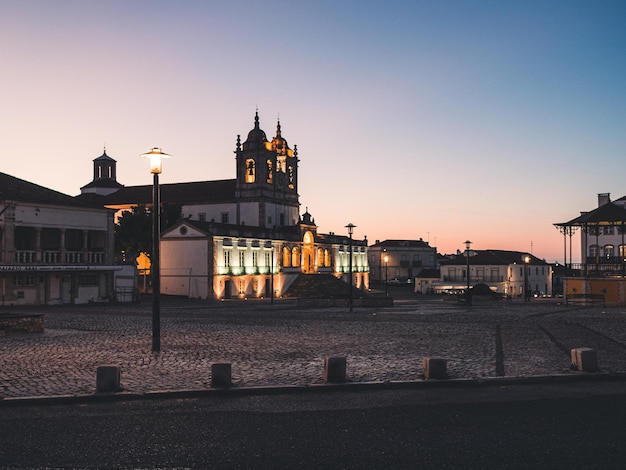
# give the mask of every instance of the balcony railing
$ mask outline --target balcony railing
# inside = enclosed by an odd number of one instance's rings
[[[65,262],[69,264],[79,264],[83,262],[83,252],[79,251],[70,251],[65,253]]]
[[[102,252],[88,252],[88,264],[102,264],[104,261],[104,253]]]
[[[16,263],[21,264],[31,264],[35,262],[36,252],[34,251],[27,250],[24,250],[20,251],[16,251],[15,256]]]
[[[42,254],[42,263],[45,264],[56,264],[59,262],[60,256],[60,252],[58,251],[43,251]]]

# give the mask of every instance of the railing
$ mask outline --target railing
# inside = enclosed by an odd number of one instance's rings
[[[15,256],[16,263],[21,264],[30,264],[35,262],[36,252],[34,251],[16,251]]]
[[[70,251],[65,253],[65,262],[69,264],[78,264],[82,263],[83,259],[83,252],[77,251]]]
[[[88,264],[102,264],[104,260],[104,253],[102,252],[88,252]]]
[[[58,251],[43,251],[42,254],[42,263],[47,264],[57,264],[59,261],[60,256],[60,252]]]

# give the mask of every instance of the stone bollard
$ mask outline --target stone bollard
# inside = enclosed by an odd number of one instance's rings
[[[442,358],[423,357],[423,374],[426,379],[447,379],[447,360]]]
[[[589,348],[576,348],[570,350],[571,358],[572,368],[581,372],[595,372],[599,370],[596,350]]]
[[[102,393],[113,393],[120,390],[120,367],[113,365],[106,365],[97,367],[96,387],[96,391]]]
[[[324,359],[324,381],[327,383],[340,383],[346,381],[346,356],[326,356]]]
[[[211,367],[211,388],[227,388],[232,386],[232,369],[230,363],[214,363]]]

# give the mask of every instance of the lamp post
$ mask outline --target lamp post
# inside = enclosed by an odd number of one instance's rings
[[[140,156],[150,159],[150,171],[153,175],[153,206],[152,210],[153,216],[152,251],[151,264],[153,299],[152,306],[152,352],[160,352],[160,270],[159,261],[160,255],[159,251],[160,245],[160,212],[159,189],[159,175],[162,170],[162,159],[171,156],[162,152],[160,148],[154,147],[147,153]]]
[[[524,286],[523,290],[524,302],[527,302],[528,298],[528,270],[529,264],[531,259],[529,255],[525,255],[523,258],[524,264]]]
[[[275,303],[274,302],[274,247],[272,244],[271,259],[271,279],[270,283],[271,285],[271,304]]]
[[[471,295],[470,291],[471,287],[470,272],[470,246],[472,242],[468,240],[464,242],[466,246],[467,269],[467,284],[466,299],[467,305],[471,305],[472,300],[471,299]]]
[[[387,298],[388,294],[388,255],[386,255],[384,256],[385,268],[385,295]]]
[[[349,238],[349,311],[353,313],[353,265],[352,240],[353,230],[356,226],[350,222],[345,228],[348,228]]]

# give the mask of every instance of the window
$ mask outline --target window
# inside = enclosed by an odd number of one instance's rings
[[[596,257],[598,254],[598,246],[596,245],[590,245],[589,248],[589,256],[592,257]]]
[[[243,267],[244,265],[245,267],[245,253],[244,251],[240,251],[239,254],[239,266]]]
[[[604,226],[603,229],[603,234],[606,235],[613,235],[614,233],[614,228],[611,224],[610,226]]]
[[[266,181],[268,184],[272,184],[273,180],[273,164],[271,160],[267,160],[266,164],[267,166],[267,176]]]
[[[280,225],[283,226],[285,225],[285,215],[286,214],[282,213],[280,215]]]
[[[202,212],[198,214],[199,221],[203,221],[202,222],[206,221],[206,213]]]
[[[603,257],[607,259],[609,259],[613,257],[614,255],[614,246],[609,244],[610,245],[605,245],[603,248]]]
[[[228,268],[230,267],[231,261],[231,254],[230,250],[225,250],[224,253],[224,266]]]
[[[226,224],[230,223],[229,222],[229,213],[227,212],[222,212],[221,215],[221,223]]]
[[[294,247],[292,251],[292,266],[296,267],[299,266],[300,266],[300,251],[298,247]]]
[[[256,251],[255,250],[252,254],[252,264],[254,268],[258,267],[258,252]]]
[[[291,265],[291,251],[288,247],[284,247],[283,250],[283,261],[282,263],[284,267],[290,267]]]
[[[256,171],[255,167],[255,163],[253,159],[246,160],[245,178],[245,182],[248,183],[252,183],[255,181]]]
[[[626,256],[626,245],[619,245],[619,256],[623,258]]]
[[[288,169],[288,182],[289,180],[288,186],[290,189],[294,189],[295,185],[294,184],[295,179],[294,176],[294,170],[293,166],[289,166]]]

